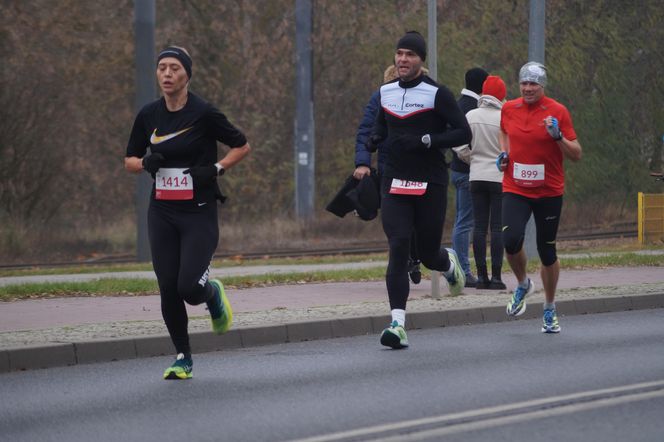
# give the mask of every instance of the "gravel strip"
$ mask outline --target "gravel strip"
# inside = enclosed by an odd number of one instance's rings
[[[93,340],[166,334],[165,325],[160,321],[125,321],[62,327],[37,330],[17,331],[0,333],[0,349],[59,343],[83,342]],[[249,327],[345,317],[357,317],[383,315],[390,313],[387,299],[383,302],[371,302],[300,309],[278,308],[266,311],[245,312],[234,316],[234,327]],[[509,297],[508,291],[484,291],[479,293],[463,294],[457,297],[446,296],[441,299],[413,299],[408,302],[408,311],[432,311],[504,305]],[[556,300],[583,299],[664,293],[664,282],[661,283],[633,285],[616,287],[584,288],[561,290],[556,295]],[[209,330],[209,319],[205,317],[191,317],[188,328],[192,332]],[[529,298],[533,302],[542,302],[544,298],[543,291],[539,290]]]

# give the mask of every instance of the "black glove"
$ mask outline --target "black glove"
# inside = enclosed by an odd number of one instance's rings
[[[497,158],[495,163],[498,170],[498,171],[503,172],[505,171],[509,162],[509,157],[508,153],[503,151],[504,152],[501,152]]]
[[[224,170],[223,168],[218,172],[216,166],[212,165],[206,166],[198,166],[192,167],[183,171],[184,174],[190,174],[195,181],[204,180],[209,180],[215,178],[219,175],[223,174]]]
[[[546,125],[546,129],[549,134],[554,140],[559,141],[563,138],[563,135],[559,127],[558,121],[555,117],[551,117],[551,125]]]
[[[422,142],[422,136],[406,134],[396,136],[394,143],[398,149],[403,150],[407,152],[413,152],[424,151],[428,149],[428,146]]]
[[[165,158],[162,154],[158,153],[153,153],[153,154],[143,157],[142,162],[143,169],[153,175],[163,166],[165,162]]]
[[[372,153],[377,151],[380,143],[385,139],[379,135],[375,134],[371,135],[367,141],[366,146],[367,150]]]

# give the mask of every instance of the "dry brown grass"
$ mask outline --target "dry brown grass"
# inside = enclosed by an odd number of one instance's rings
[[[218,252],[234,254],[291,250],[324,249],[367,245],[378,246],[387,245],[381,223],[379,218],[366,222],[350,214],[343,218],[339,218],[327,212],[320,211],[311,222],[295,221],[286,217],[274,218],[255,221],[230,223],[224,221],[223,210],[220,217],[220,238]],[[3,226],[0,236],[0,264],[22,264],[82,261],[110,255],[134,256],[135,252],[136,233],[134,216],[127,216],[119,222],[105,224],[101,226],[86,226],[85,222],[76,226],[64,227],[44,226],[40,229],[27,229],[20,226]],[[586,240],[560,241],[558,247],[560,251],[617,249],[628,250],[639,247],[635,238],[613,238],[608,240]],[[579,212],[564,212],[560,234],[591,232],[609,229],[613,225],[607,221],[605,225],[591,225],[575,222],[571,218],[583,218]],[[442,244],[449,244],[451,235],[454,213],[448,211]],[[612,223],[627,221],[614,216]]]
[[[236,251],[260,251],[269,250],[329,248],[367,243],[386,242],[379,218],[366,223],[351,214],[342,219],[329,214],[324,214],[309,222],[295,221],[288,219],[273,219],[240,224],[227,224],[221,223],[221,234],[219,250]]]

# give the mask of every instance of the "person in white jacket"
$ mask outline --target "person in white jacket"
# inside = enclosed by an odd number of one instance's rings
[[[501,152],[499,140],[501,110],[506,94],[506,85],[499,76],[488,76],[483,84],[482,93],[478,101],[478,108],[468,112],[466,116],[472,131],[472,140],[466,151],[470,166],[469,180],[475,218],[472,241],[474,257],[477,269],[477,289],[501,290],[506,288],[501,278],[501,272],[503,259],[502,222],[502,187],[503,173],[497,170],[495,163],[497,157]],[[490,225],[491,271],[491,278],[489,281],[486,258],[487,234]]]

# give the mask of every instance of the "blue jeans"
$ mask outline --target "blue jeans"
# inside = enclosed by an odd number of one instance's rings
[[[462,269],[466,275],[471,274],[469,258],[469,248],[471,235],[473,228],[473,215],[472,198],[470,190],[469,174],[452,170],[452,182],[456,189],[456,214],[452,237],[452,245],[458,256]]]

